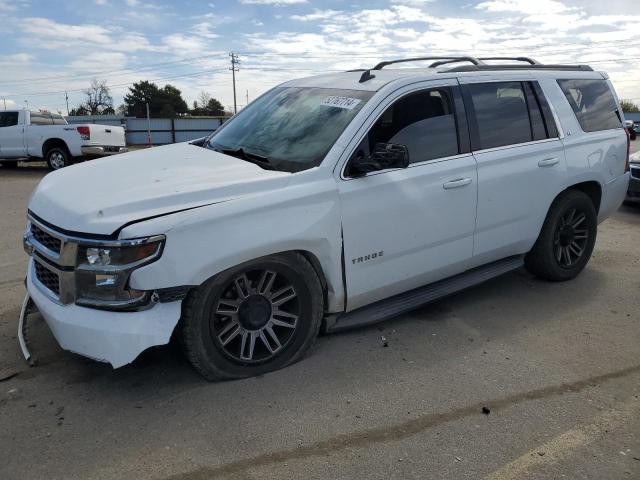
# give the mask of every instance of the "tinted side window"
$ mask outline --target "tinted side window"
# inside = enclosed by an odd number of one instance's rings
[[[477,125],[478,140],[479,144],[478,149],[484,149],[528,142],[533,139],[525,95],[521,82],[498,82],[492,83],[472,84],[468,85]]]
[[[405,145],[409,151],[410,164],[459,154],[458,138],[450,89],[443,88],[415,93],[402,98],[397,101],[387,109],[370,130],[368,137],[369,155],[377,143],[389,143]]]
[[[18,112],[0,112],[0,128],[4,127],[8,127],[17,125],[19,116]]]
[[[50,114],[43,113],[37,112],[31,112],[30,120],[31,124],[32,125],[52,125],[53,123],[52,119]]]
[[[558,83],[575,113],[578,121],[585,132],[590,132],[617,128],[621,127],[621,120],[618,114],[618,106],[610,89],[609,86],[605,80],[558,80]]]

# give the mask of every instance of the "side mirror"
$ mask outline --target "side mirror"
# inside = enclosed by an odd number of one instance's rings
[[[377,143],[374,148],[373,153],[367,157],[362,150],[358,151],[351,164],[350,170],[352,174],[359,176],[376,171],[399,168],[407,168],[409,164],[409,151],[405,145],[386,143]]]

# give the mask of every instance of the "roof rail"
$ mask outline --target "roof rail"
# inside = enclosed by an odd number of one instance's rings
[[[503,57],[497,56],[499,57],[483,57],[478,59],[482,61],[489,60],[489,61],[496,60],[509,60],[530,63],[528,64],[535,65],[540,65],[540,62],[537,61],[528,57]]]
[[[525,65],[517,64],[511,64],[493,65],[483,64],[481,65],[468,65],[456,67],[449,69],[440,71],[440,73],[461,72],[488,71],[511,70],[550,70],[573,71],[594,71],[589,65],[566,65],[544,64],[529,64]]]
[[[466,56],[430,56],[428,57],[421,57],[384,61],[377,64],[372,70],[380,70],[386,66],[398,63],[431,60],[438,60],[441,62],[435,62],[428,67],[431,68],[445,63],[460,62],[464,61],[472,63],[474,65],[483,65],[482,61],[474,57]]]

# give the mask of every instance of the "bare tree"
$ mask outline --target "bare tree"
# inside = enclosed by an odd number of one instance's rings
[[[94,78],[91,81],[90,87],[84,91],[87,98],[85,102],[77,110],[83,109],[90,115],[114,114],[113,101],[109,88],[106,83],[106,80],[98,80]]]
[[[209,93],[205,91],[201,91],[198,97],[198,105],[202,108],[206,108],[206,107],[211,99],[212,98],[210,94]]]

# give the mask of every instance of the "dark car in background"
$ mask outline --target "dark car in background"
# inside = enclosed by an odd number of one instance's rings
[[[637,132],[636,131],[637,127],[634,122],[633,120],[625,120],[625,128],[627,131],[629,135],[631,140],[635,140],[637,136]]]
[[[631,174],[629,184],[628,191],[625,203],[631,203],[635,204],[640,205],[640,152],[637,152],[629,156],[630,172]]]

